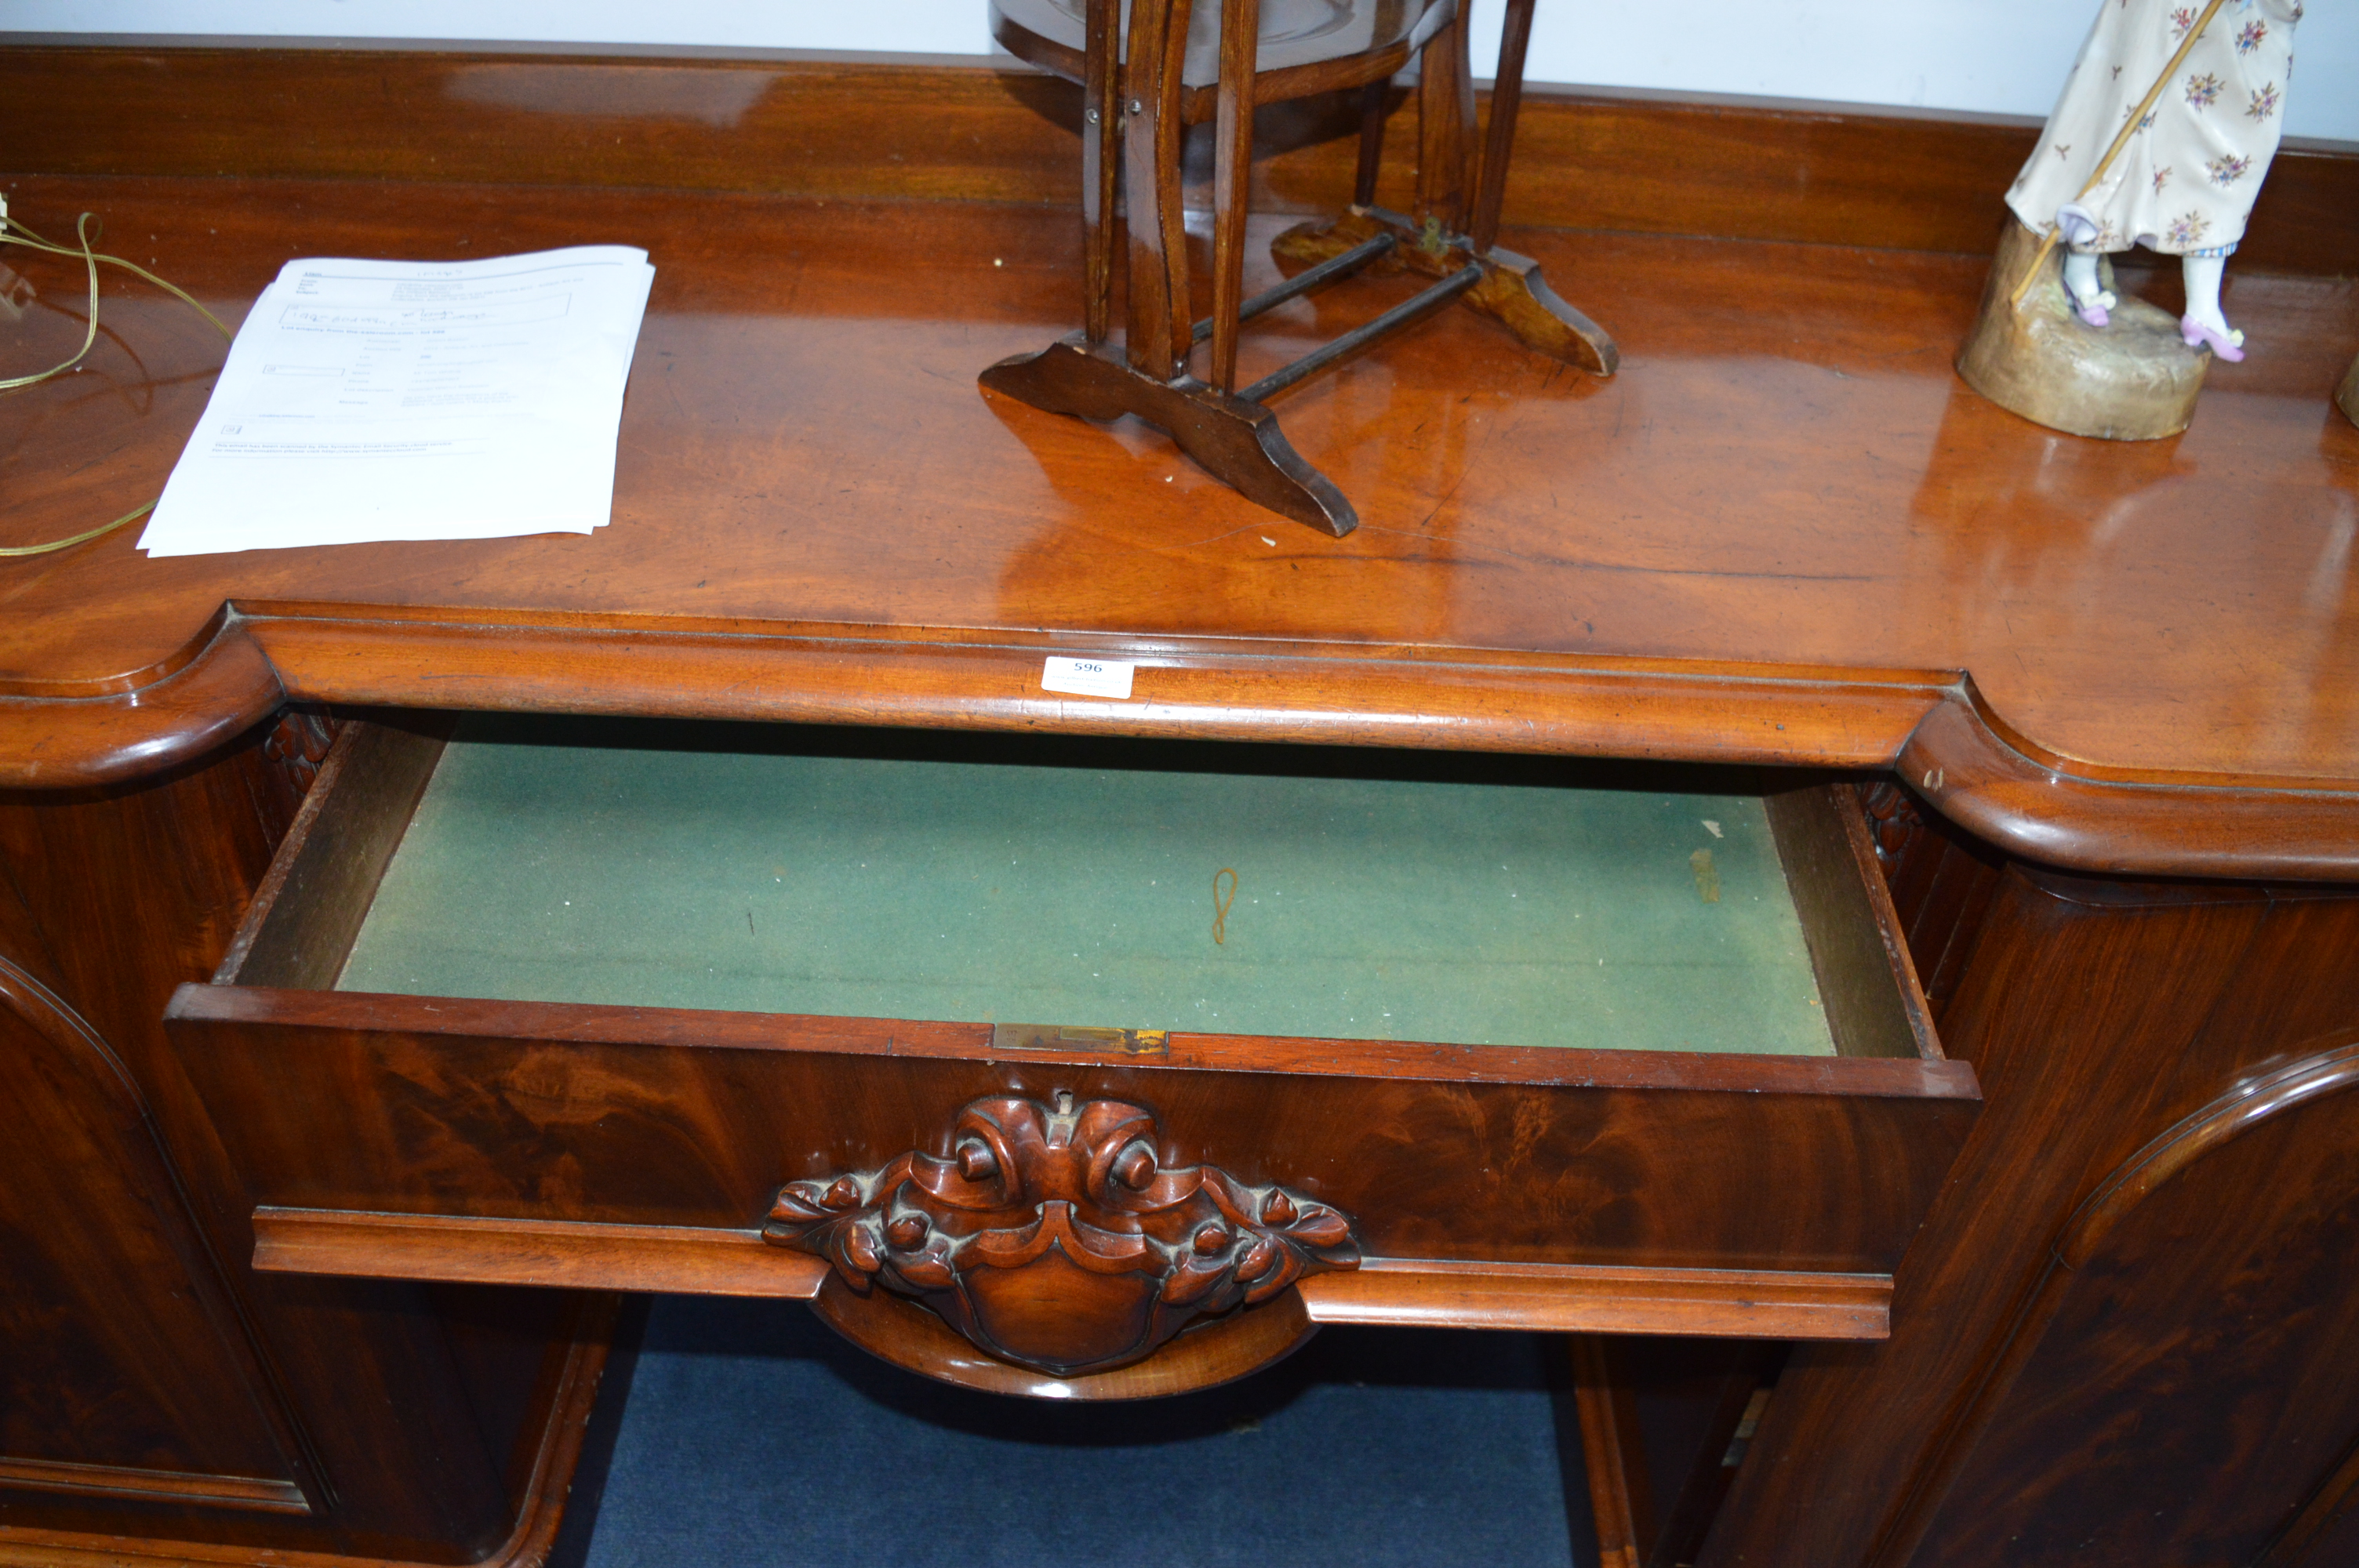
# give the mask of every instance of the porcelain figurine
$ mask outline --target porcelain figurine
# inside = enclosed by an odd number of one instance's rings
[[[2106,0],[2035,151],[2008,194],[2010,209],[2034,232],[2061,230],[2064,285],[2082,321],[2102,330],[2116,300],[2099,282],[2097,256],[2138,246],[2181,258],[2187,299],[2181,336],[2232,362],[2242,358],[2243,335],[2230,328],[2221,309],[2220,287],[2225,258],[2235,250],[2280,138],[2301,0],[2228,0],[2212,16],[2145,114],[2142,125],[2101,175],[2098,163],[2196,25],[2203,7],[2168,0]]]
[[[1989,397],[2041,423],[2083,434],[2137,439],[2184,429],[2210,359],[2242,360],[2245,341],[2223,313],[2221,287],[2226,257],[2235,250],[2280,139],[2301,0],[2104,0],[2043,134],[2006,198],[2017,222],[2002,243],[1984,314],[1960,359],[1961,373]],[[2187,304],[2179,320],[2115,291],[2109,258],[2137,245],[2180,259]]]

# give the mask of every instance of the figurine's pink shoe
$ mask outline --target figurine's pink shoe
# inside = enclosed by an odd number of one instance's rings
[[[2217,358],[2231,362],[2240,362],[2245,356],[2242,347],[2244,335],[2240,330],[2223,334],[2190,317],[2183,317],[2180,324],[2183,341],[2190,347],[2209,347]]]
[[[2109,297],[2102,294],[2085,301],[2074,292],[2068,280],[2063,287],[2068,304],[2079,319],[2092,328],[2102,329],[2108,327],[2110,320],[2106,301]]]

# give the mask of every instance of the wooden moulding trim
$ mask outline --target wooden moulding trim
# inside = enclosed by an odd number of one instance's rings
[[[1159,1054],[1143,1055],[1113,1040],[1061,1035],[1053,1049],[1012,1049],[994,1025],[272,989],[186,983],[174,993],[166,1016],[175,1022],[253,1025],[355,1034],[589,1044],[1123,1067],[1147,1073],[1173,1069],[1571,1087],[1979,1101],[1979,1086],[1969,1063],[1945,1060],[1451,1045],[1400,1042],[1169,1033]]]
[[[2114,1227],[2139,1204],[2179,1173],[2262,1123],[2313,1100],[2359,1086],[2359,1034],[2224,1094],[2149,1142],[2126,1162],[2074,1214],[2056,1249],[2057,1259],[2067,1270],[2083,1267]]]
[[[1352,1271],[1310,1276],[1298,1287],[1313,1322],[1579,1332],[1631,1332],[1725,1336],[1864,1340],[1886,1336],[1892,1280],[1884,1275],[1488,1262],[1376,1258]],[[756,1230],[265,1207],[255,1210],[255,1268],[264,1271],[812,1300],[828,1274],[825,1260],[766,1244]]]
[[[1502,1264],[1383,1258],[1364,1260],[1358,1271],[1313,1276],[1299,1286],[1315,1322],[1524,1329],[1552,1332],[1663,1334],[1731,1337],[1871,1340],[1888,1336],[1892,1279],[1886,1275],[1543,1264]]]
[[[2027,859],[2078,871],[2121,874],[2322,881],[2359,881],[2359,790],[2322,780],[2318,788],[2290,789],[2208,776],[2144,775],[2064,760],[2018,735],[1993,713],[1969,681],[1962,681],[1954,699],[1932,706],[1895,759],[1901,779],[1949,819],[1986,840]]]
[[[171,673],[124,692],[111,680],[90,683],[93,694],[75,697],[0,695],[0,787],[61,788],[125,783],[200,757],[257,726],[287,699],[276,671],[256,643],[227,618],[220,618],[200,637],[194,655],[171,661]]]
[[[255,1267],[260,1271],[622,1291],[810,1300],[816,1296],[830,1266],[824,1259],[766,1243],[758,1230],[381,1213],[263,1206],[254,1210]]]
[[[143,1498],[150,1501],[212,1505],[305,1515],[312,1511],[299,1487],[282,1479],[188,1473],[117,1465],[0,1457],[0,1487],[20,1487],[77,1494]]]
[[[506,1541],[470,1568],[539,1568],[556,1540],[608,1355],[619,1299],[603,1293],[583,1302],[527,1484],[522,1509]],[[424,1568],[398,1560],[265,1546],[178,1541],[0,1526],[0,1568],[119,1568],[125,1563],[220,1565],[241,1568]]]
[[[22,674],[0,678],[0,699],[18,697],[70,699],[147,692],[210,651],[235,612],[226,604],[214,611],[194,636],[168,654],[144,667],[92,677],[49,678]]]
[[[2064,869],[2140,875],[2359,881],[2359,787],[2108,769],[2050,753],[2006,726],[1960,671],[1794,666],[1222,637],[800,623],[704,622],[507,612],[493,624],[466,611],[366,609],[365,619],[324,605],[233,606],[219,633],[176,675],[133,693],[66,701],[0,697],[0,787],[61,787],[125,781],[197,756],[290,700],[375,706],[1021,730],[1537,752],[1683,762],[1867,769],[1893,767],[1941,814],[2005,850]],[[1142,666],[1132,701],[1052,696],[1038,689],[1038,661],[1048,652],[1125,659]]]
[[[790,623],[770,627],[572,626],[519,617],[496,626],[382,617],[367,619],[260,615],[242,621],[297,699],[369,705],[1023,730],[1573,753],[1707,762],[1856,767],[1887,764],[1929,708],[1958,685],[1955,672],[1713,664],[1465,648],[1334,643],[1263,638]],[[1140,666],[1133,700],[1120,701],[1047,694],[1038,687],[1041,658],[1051,653],[1126,660]]]

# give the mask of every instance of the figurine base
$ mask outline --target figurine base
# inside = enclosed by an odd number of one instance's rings
[[[2359,424],[2359,359],[2354,359],[2354,363],[2343,381],[2336,395],[2336,402],[2343,413],[2355,424]]]
[[[1955,367],[1968,384],[1993,403],[2045,427],[2082,436],[2121,440],[2154,439],[2179,434],[2189,426],[2212,356],[2208,350],[2187,346],[2174,317],[2145,301],[2123,295],[2106,329],[2090,328],[2074,315],[2062,283],[2062,248],[2051,249],[2019,308],[2010,301],[2016,287],[2038,253],[2040,237],[2012,218],[1998,247],[1975,325],[1962,347]],[[2101,263],[2102,280],[2114,292],[2111,264]]]

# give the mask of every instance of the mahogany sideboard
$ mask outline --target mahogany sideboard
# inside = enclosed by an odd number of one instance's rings
[[[825,1268],[679,1212],[626,1226],[595,1184],[504,1210],[451,1164],[384,1174],[342,1214],[288,1219],[288,1202],[376,1159],[362,1136],[399,1030],[418,1095],[436,1038],[521,1039],[488,1003],[464,1027],[325,985],[406,818],[449,713],[506,712],[1622,760],[1669,770],[1739,768],[1813,801],[1898,1034],[1821,1077],[1712,1076],[1668,1058],[1495,1069],[1527,1161],[1596,1159],[1548,1142],[1547,1093],[1723,1092],[1734,1105],[1693,1152],[1735,1172],[1795,1108],[1875,1076],[1893,1113],[1859,1111],[1849,1189],[1810,1162],[1757,1205],[1817,1204],[1776,1250],[1649,1251],[1643,1223],[1581,1215],[1469,1264],[1443,1249],[1290,1285],[1302,1314],[1794,1342],[1696,1562],[1708,1564],[2339,1563],[2359,1556],[2359,434],[2330,403],[2359,336],[2359,154],[2288,143],[2231,276],[2252,357],[2219,367],[2186,435],[2134,446],[2060,438],[1980,402],[1950,372],[2031,124],[1633,95],[1528,94],[1505,236],[1609,326],[1625,355],[1611,381],[1535,359],[1474,317],[1440,317],[1284,399],[1294,443],[1355,498],[1363,526],[1335,541],[1255,509],[1139,427],[1067,421],[979,392],[976,373],[1070,319],[1080,284],[1076,91],[1026,70],[830,60],[82,46],[0,49],[0,181],[15,215],[48,232],[97,211],[114,247],[234,319],[295,254],[483,255],[578,242],[644,243],[659,270],[624,415],[614,523],[595,535],[145,559],[129,533],[0,566],[0,1074],[13,1114],[0,1175],[0,1563],[535,1563],[552,1541],[621,1288],[817,1292]],[[220,346],[180,306],[111,278],[89,368],[0,402],[0,545],[63,536],[155,493],[205,399]],[[1357,97],[1264,112],[1251,282],[1268,282],[1267,238],[1349,194]],[[52,363],[81,338],[75,274],[7,256],[9,364]],[[648,1041],[729,1047],[745,1015],[647,1015],[539,1035],[579,1060]],[[1135,1041],[1062,1045],[1065,1078],[1113,1088],[1245,1058],[1173,1035],[1162,1065],[1112,1061]],[[1369,292],[1274,311],[1245,345],[1271,362],[1383,306]],[[1049,654],[1133,661],[1126,700],[1042,691]],[[828,1095],[930,1073],[835,1043]],[[442,1095],[531,1096],[456,1067]],[[940,1071],[942,1124],[984,1076]]]

